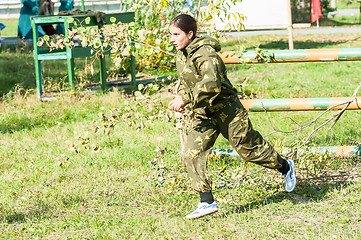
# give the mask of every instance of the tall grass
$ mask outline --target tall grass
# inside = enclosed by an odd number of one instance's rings
[[[129,127],[126,121],[115,122],[113,129],[108,135],[100,112],[108,116],[116,108],[122,112],[126,111],[127,101],[134,107],[134,101],[116,91],[105,94],[81,93],[74,95],[64,95],[51,102],[40,102],[34,97],[17,97],[2,102],[0,120],[2,130],[0,147],[2,194],[0,198],[0,233],[3,239],[31,239],[35,238],[50,239],[150,239],[184,238],[189,239],[226,239],[315,238],[359,238],[360,184],[357,173],[359,159],[342,159],[342,168],[335,168],[328,162],[321,175],[301,176],[306,173],[299,168],[299,184],[293,193],[284,193],[282,178],[274,171],[262,171],[256,166],[246,166],[237,159],[224,159],[214,158],[208,162],[215,184],[214,189],[221,211],[213,216],[194,221],[185,220],[184,215],[194,209],[198,200],[196,195],[191,191],[189,179],[182,165],[178,132],[171,122],[154,119],[139,131],[135,126]],[[162,96],[163,106],[170,100],[170,93]],[[216,146],[227,147],[227,143],[220,139]],[[309,161],[320,161],[315,154]],[[330,173],[339,177],[334,177],[326,178]],[[343,170],[343,175],[337,174],[337,170]],[[19,121],[21,115],[27,119]],[[96,126],[100,126],[100,131],[96,131]]]
[[[287,239],[359,239],[361,208],[360,189],[360,157],[338,158],[310,153],[296,160],[298,184],[294,192],[286,193],[283,189],[283,178],[275,171],[263,170],[257,166],[245,164],[241,159],[213,157],[209,159],[209,170],[214,181],[214,193],[221,211],[212,216],[193,221],[186,220],[184,216],[194,209],[199,199],[193,191],[181,158],[179,133],[174,127],[175,118],[166,107],[171,97],[171,92],[165,91],[150,98],[135,97],[116,90],[105,93],[76,91],[60,94],[52,101],[42,102],[24,86],[4,96],[0,104],[0,179],[2,193],[0,197],[0,239],[9,239]],[[242,90],[258,97],[270,98],[348,96],[352,94],[359,81],[357,77],[359,69],[357,62],[277,64],[228,66],[230,79],[237,85],[243,84]],[[347,111],[332,130],[322,129],[313,136],[310,145],[327,145],[360,144],[359,111]],[[308,121],[320,113],[272,113],[269,120],[264,113],[249,113],[255,128],[265,135],[273,131],[270,121],[283,130],[295,127],[288,117],[301,122]],[[294,134],[278,133],[266,137],[273,145],[291,147],[301,142],[308,133],[304,131]],[[297,40],[301,44],[322,46],[321,41],[332,42],[334,47],[344,45],[357,46],[358,40],[354,35],[354,42],[347,36],[331,36],[332,41],[325,41],[326,37],[317,37],[312,41],[304,38]],[[263,46],[283,46],[286,40],[280,38],[276,43],[277,35],[250,40],[262,42]],[[228,143],[220,137],[214,147],[229,148]],[[26,71],[26,67],[18,69],[18,75],[25,76]],[[30,57],[21,64],[30,64]],[[225,48],[230,48],[235,44],[231,43]]]

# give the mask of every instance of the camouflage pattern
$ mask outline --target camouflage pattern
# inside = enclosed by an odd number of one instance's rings
[[[226,75],[226,68],[220,56],[215,52],[221,49],[220,44],[214,39],[205,35],[204,37],[196,37],[185,49],[178,51],[176,58],[176,62],[178,74],[181,84],[179,92],[184,102],[190,109],[196,113],[203,114],[214,112],[220,110],[223,106],[224,102],[234,101],[237,97],[237,90],[232,85]]]
[[[207,157],[211,149],[220,133],[228,140],[232,146],[244,160],[258,164],[268,168],[277,169],[281,167],[284,159],[280,157],[274,149],[258,132],[254,130],[250,121],[246,110],[238,99],[236,90],[232,85],[227,77],[225,65],[220,57],[217,53],[220,49],[219,43],[211,37],[205,36],[194,39],[185,49],[178,51],[176,60],[178,73],[181,84],[179,91],[184,102],[194,114],[185,134],[184,159],[195,190],[201,192],[206,192],[211,191],[212,182],[209,174],[207,171]]]
[[[188,172],[191,178],[193,187],[196,191],[204,192],[211,191],[212,182],[207,169],[207,157],[211,149],[220,133],[227,139],[243,160],[257,164],[268,168],[275,169],[281,168],[283,160],[269,143],[258,132],[254,130],[248,116],[247,112],[239,101],[234,101],[229,103],[218,112],[205,115],[195,114],[190,126],[185,135],[185,140],[184,159],[186,163]]]

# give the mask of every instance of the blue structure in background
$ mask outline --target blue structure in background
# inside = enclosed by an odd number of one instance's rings
[[[59,12],[64,11],[69,11],[73,10],[74,6],[74,0],[60,0],[61,6],[60,4],[59,11]],[[64,34],[64,28],[63,24],[57,24],[56,29],[56,34]]]
[[[31,16],[34,16],[38,15],[38,4],[37,0],[20,0],[23,5],[23,6],[20,11],[20,14],[18,26],[18,37],[22,39],[32,39],[33,37],[32,29],[30,19]],[[38,31],[40,36],[46,35],[42,28],[38,25],[37,31]]]
[[[0,33],[1,31],[2,30],[6,27],[3,23],[2,23],[0,23]],[[1,32],[0,34],[0,52],[1,50],[1,44],[2,38],[1,37]]]
[[[33,39],[32,27],[31,26],[30,17],[39,15],[38,12],[39,7],[38,0],[20,0],[23,5],[20,11],[20,14],[18,26],[18,32],[17,34],[19,38],[24,39]],[[59,12],[64,11],[69,11],[73,10],[74,6],[74,0],[60,0],[60,3]],[[59,34],[64,34],[64,28],[62,24],[58,24],[56,27],[56,33]],[[37,29],[39,36],[41,36],[45,35],[45,33],[41,26],[38,26]]]
[[[74,0],[60,0],[61,6],[60,4],[59,11],[59,12],[64,11],[71,11],[74,7]]]
[[[7,26],[2,23],[0,23],[0,31],[4,29],[4,28]]]

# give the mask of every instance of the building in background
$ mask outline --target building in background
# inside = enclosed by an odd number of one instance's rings
[[[288,24],[288,17],[287,0],[243,0],[242,2],[238,2],[234,5],[232,5],[229,11],[232,13],[239,13],[245,15],[245,21],[243,22],[245,30],[268,29],[278,29],[287,28]],[[305,27],[310,26],[311,20],[311,9],[310,0],[290,0],[291,4],[292,20],[294,27],[300,26]],[[236,24],[236,20],[224,20],[222,15],[220,18],[216,18],[215,24],[216,30],[222,30],[230,23]]]

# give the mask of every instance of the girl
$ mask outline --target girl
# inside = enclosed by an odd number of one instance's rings
[[[258,164],[267,168],[276,169],[284,175],[286,191],[290,192],[295,188],[296,179],[293,161],[282,158],[274,149],[258,132],[254,130],[249,119],[248,114],[237,96],[237,92],[227,77],[224,63],[217,53],[221,48],[218,41],[208,36],[197,37],[197,22],[191,15],[181,14],[173,19],[169,26],[171,41],[177,49],[176,63],[178,75],[181,83],[179,91],[179,95],[175,95],[173,100],[169,103],[169,107],[175,111],[180,112],[184,111],[186,106],[194,113],[190,126],[185,134],[185,140],[184,157],[194,190],[200,194],[200,202],[197,209],[185,217],[189,219],[199,218],[218,211],[212,192],[212,183],[207,168],[207,156],[220,133],[225,137],[244,160]]]

